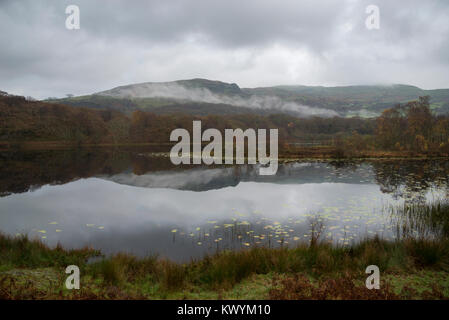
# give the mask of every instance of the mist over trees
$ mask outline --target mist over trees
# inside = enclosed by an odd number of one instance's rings
[[[93,109],[29,100],[23,97],[1,94],[0,99],[0,145],[30,142],[55,142],[80,145],[89,144],[169,143],[170,132],[177,128],[185,128],[191,133],[193,120],[202,120],[202,129],[215,128],[223,132],[228,128],[279,129],[279,144],[287,150],[291,146],[309,144],[320,146],[331,146],[336,149],[335,156],[338,157],[363,150],[385,150],[426,154],[449,153],[449,116],[433,115],[430,109],[429,97],[421,97],[417,100],[385,110],[379,118],[348,118],[336,117],[328,118],[316,117],[300,118],[285,114],[272,114],[266,115],[248,114],[210,115],[198,116],[179,113],[173,114],[157,114],[138,110],[128,115],[109,109]]]

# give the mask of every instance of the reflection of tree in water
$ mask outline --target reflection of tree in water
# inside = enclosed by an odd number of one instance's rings
[[[416,202],[423,203],[426,201],[425,194],[432,188],[448,190],[449,162],[440,160],[428,160],[426,161],[403,161],[373,162],[372,164],[375,175],[375,179],[382,192],[392,194],[393,198],[397,199],[402,198],[407,202],[416,203]]]
[[[328,164],[332,166],[335,170],[342,169],[355,171],[359,166],[360,164],[360,162],[352,161],[330,161]]]
[[[389,208],[392,225],[394,225],[397,238],[445,238],[449,237],[449,187],[448,183],[449,171],[449,162],[442,160],[423,160],[421,161],[404,161],[374,162],[372,165],[376,181],[379,185],[382,192],[391,194],[396,199],[402,198],[404,201],[403,205]],[[425,195],[430,191],[436,190],[444,192],[442,193],[436,193],[437,198],[429,202]]]
[[[369,162],[363,161],[357,161],[329,161],[328,165],[332,170],[331,174],[333,177],[332,182],[358,183],[374,183],[373,174],[371,166]]]
[[[287,180],[297,183],[320,183],[324,182],[358,184],[363,183],[378,183],[382,192],[391,194],[396,199],[403,198],[408,202],[424,202],[425,193],[433,187],[446,190],[449,197],[447,181],[449,173],[449,163],[445,161],[392,161],[342,161],[324,162],[320,161],[312,162],[280,164],[276,176],[259,176],[258,171],[258,166],[245,165],[241,166],[222,166],[218,165],[202,166],[211,169],[226,169],[214,182],[204,186],[204,190],[229,186],[234,186],[241,181],[276,182]],[[170,147],[163,146],[150,149],[134,148],[102,148],[42,151],[32,151],[0,152],[0,196],[28,191],[46,184],[62,184],[82,178],[111,176],[121,173],[140,175],[160,171],[181,171],[197,168],[193,165],[174,166],[167,156],[157,156],[153,154],[168,151]]]
[[[85,149],[87,150],[52,150],[28,152],[24,151],[0,153],[0,195],[7,195],[11,193],[20,193],[35,189],[46,184],[60,184],[69,182],[77,179],[91,176],[99,173],[106,174],[119,170],[123,170],[122,162],[119,155],[113,156],[104,152],[99,152]],[[114,159],[110,162],[108,159]]]
[[[21,193],[36,189],[47,184],[62,184],[82,178],[117,174],[130,169],[139,175],[148,171],[154,171],[175,167],[165,158],[149,158],[140,150],[112,148],[95,148],[89,149],[85,148],[60,150],[26,151],[14,151],[0,152],[0,197],[14,193]]]

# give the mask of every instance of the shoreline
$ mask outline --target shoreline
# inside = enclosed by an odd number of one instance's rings
[[[318,146],[316,147],[294,148],[288,150],[279,152],[279,162],[284,163],[296,161],[311,160],[336,161],[355,161],[378,160],[430,160],[449,159],[449,154],[421,154],[414,152],[401,151],[369,150],[364,150],[341,156],[335,156],[336,148],[327,146]],[[164,147],[170,147],[174,145],[173,143],[120,143],[80,144],[55,141],[37,142],[29,142],[17,143],[0,141],[0,152],[20,152],[45,151],[68,150],[83,150],[95,148],[122,148],[155,147],[159,146]],[[169,157],[169,151],[163,152],[153,152],[152,156]]]
[[[448,240],[405,239],[388,242],[377,237],[363,240],[351,247],[334,247],[321,242],[313,245],[304,243],[290,248],[252,248],[239,251],[225,251],[186,263],[177,263],[152,256],[139,258],[125,253],[119,253],[88,263],[90,257],[102,257],[100,252],[91,248],[67,250],[59,246],[50,248],[38,240],[31,240],[26,237],[13,237],[0,234],[0,299],[272,299],[379,299],[383,300],[398,299],[449,299]],[[64,271],[67,265],[77,265],[80,269],[81,290],[69,290],[64,287],[66,276]],[[380,266],[381,290],[369,290],[364,286],[366,277],[365,268],[372,264]]]

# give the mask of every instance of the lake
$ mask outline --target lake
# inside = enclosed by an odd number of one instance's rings
[[[299,161],[280,164],[276,176],[259,176],[257,165],[219,166],[174,166],[163,152],[165,147],[154,146],[145,148],[106,148],[44,151],[17,151],[0,153],[0,232],[11,235],[27,234],[32,238],[38,238],[51,246],[61,243],[65,248],[93,247],[105,253],[126,252],[140,256],[156,254],[176,261],[185,261],[224,249],[239,250],[256,246],[291,247],[314,238],[340,246],[349,246],[364,238],[378,236],[394,242],[404,231],[404,218],[392,212],[390,208],[408,203],[423,203],[448,197],[449,162],[442,160],[406,160],[334,162],[316,161]],[[422,229],[409,224],[408,233],[422,237]]]

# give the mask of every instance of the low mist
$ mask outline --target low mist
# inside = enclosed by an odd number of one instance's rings
[[[172,83],[145,83],[122,87],[118,87],[107,91],[100,92],[99,95],[104,95],[123,98],[155,98],[157,97],[217,104],[225,104],[240,107],[244,107],[256,109],[269,109],[278,110],[281,112],[292,112],[297,113],[303,116],[316,116],[329,117],[338,116],[338,113],[332,110],[304,105],[289,101],[286,101],[277,96],[259,95],[240,95],[220,94],[212,92],[206,88],[189,88],[174,82]]]

